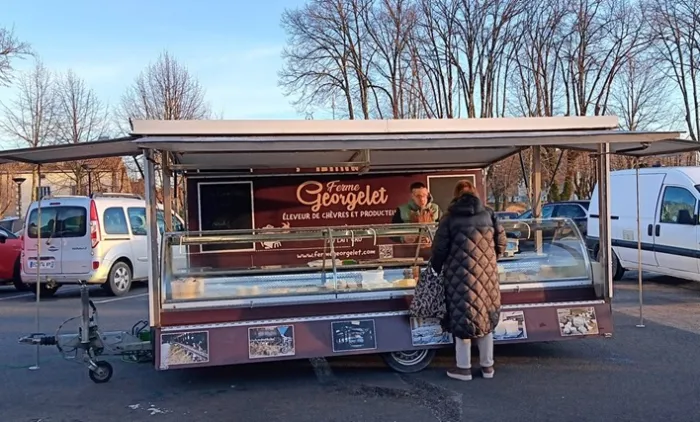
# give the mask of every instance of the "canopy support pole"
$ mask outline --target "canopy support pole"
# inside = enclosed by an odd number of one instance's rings
[[[162,152],[162,178],[163,184],[162,188],[163,200],[164,224],[165,232],[173,232],[173,227],[172,223],[173,221],[172,215],[173,205],[173,192],[171,188],[171,183],[173,176],[170,165],[171,161],[171,153],[167,151]]]
[[[638,282],[639,304],[639,322],[636,326],[639,328],[645,328],[643,312],[643,285],[642,262],[641,228],[640,205],[639,168],[639,160],[638,157],[635,161],[636,185],[636,208],[637,230],[637,252]]]
[[[145,172],[144,176],[146,203],[147,238],[148,242],[149,280],[149,319],[151,327],[160,327],[160,288],[159,255],[158,240],[159,234],[157,222],[157,190],[155,170],[155,163],[152,150],[145,149],[143,153],[144,165]]]
[[[531,187],[533,217],[536,219],[541,219],[541,210],[542,206],[541,195],[542,182],[541,171],[541,146],[532,146],[532,164]],[[542,233],[542,229],[535,230],[535,245],[537,254],[541,254],[543,242]]]
[[[611,256],[612,252],[611,248],[610,227],[610,204],[609,199],[610,193],[609,182],[610,160],[609,162],[610,150],[610,145],[607,143],[601,143],[598,147],[598,178],[599,188],[598,192],[599,210],[599,246],[600,262],[603,267],[603,279],[604,283],[603,290],[605,300],[610,303],[613,296],[612,263]]]
[[[37,167],[37,199],[37,239],[36,268],[35,315],[35,332],[40,334],[40,301],[41,293],[40,272],[42,248],[42,240],[41,236],[42,222],[41,207],[42,209],[42,199],[41,195],[42,189],[41,178],[41,167],[40,163]],[[40,345],[35,346],[35,364],[27,369],[31,370],[40,370]],[[29,228],[25,228],[24,236],[29,235],[26,232]],[[51,230],[55,232],[55,227]]]

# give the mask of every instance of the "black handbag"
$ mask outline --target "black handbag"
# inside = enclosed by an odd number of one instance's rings
[[[429,261],[427,266],[420,274],[419,279],[414,290],[414,295],[409,307],[409,313],[411,317],[418,318],[434,318],[441,319],[446,315],[447,311],[445,301],[445,291],[442,278],[433,268]]]

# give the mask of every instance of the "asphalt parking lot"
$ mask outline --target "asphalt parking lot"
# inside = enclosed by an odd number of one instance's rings
[[[700,340],[700,283],[682,282],[664,278],[645,279],[645,328],[639,328],[635,273],[617,285],[615,295],[615,334],[613,338],[530,345],[505,345],[496,348],[497,374],[493,380],[475,379],[467,383],[450,380],[443,373],[452,361],[448,352],[438,357],[430,368],[416,375],[402,376],[388,370],[377,357],[337,358],[314,366],[306,361],[289,363],[157,372],[149,365],[114,360],[115,374],[109,384],[93,385],[84,366],[61,359],[54,348],[41,348],[39,371],[27,370],[35,361],[35,348],[17,344],[18,337],[35,331],[35,309],[33,295],[0,288],[0,348],[5,356],[0,363],[0,422],[4,422],[201,421],[327,421],[400,422],[493,420],[582,421],[700,421],[700,365],[696,364]],[[99,309],[103,329],[128,329],[136,320],[148,317],[146,288],[140,287],[124,298],[109,298],[98,288],[90,291]],[[50,333],[66,318],[80,314],[78,288],[62,288],[56,297],[42,302],[40,318],[41,330]]]

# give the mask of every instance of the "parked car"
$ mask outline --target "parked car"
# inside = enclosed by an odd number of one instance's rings
[[[518,213],[516,212],[500,211],[496,211],[494,214],[500,219],[506,220],[515,219],[518,217]]]
[[[564,201],[548,203],[542,206],[541,215],[542,218],[568,218],[572,219],[585,239],[588,229],[588,211],[591,200],[572,200],[570,201]],[[518,219],[532,219],[532,210],[529,210],[518,216]]]
[[[21,240],[11,232],[3,228],[0,228],[0,284],[12,284],[18,291],[24,291],[28,289],[28,286],[22,282],[20,274],[20,266]]]
[[[36,269],[39,264],[40,296],[52,296],[63,284],[74,284],[81,280],[91,284],[99,284],[114,296],[122,296],[130,290],[133,281],[147,280],[151,264],[148,258],[148,248],[145,200],[134,194],[95,194],[90,196],[55,196],[41,200],[41,221],[39,221],[39,202],[33,202],[28,209],[23,237],[21,279],[36,291]],[[173,227],[175,231],[184,231],[184,221],[173,213]],[[161,233],[164,227],[164,214],[162,208],[157,210],[157,220]],[[39,255],[39,238],[41,238],[41,250]]]
[[[698,203],[700,199],[700,167],[654,167],[639,169],[639,203],[642,270],[688,280],[700,281],[700,231]],[[613,276],[617,280],[623,276],[626,269],[636,270],[638,266],[637,208],[637,181],[635,169],[610,172],[610,209]],[[599,222],[598,185],[593,192],[588,220],[588,250],[596,259],[599,254]]]
[[[23,223],[22,219],[16,216],[6,217],[0,220],[0,228],[4,229],[7,231],[15,234],[22,229],[22,223]]]

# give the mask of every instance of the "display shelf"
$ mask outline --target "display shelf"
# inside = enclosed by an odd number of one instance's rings
[[[217,232],[190,232],[168,233],[164,235],[162,275],[164,309],[203,306],[248,306],[315,302],[388,299],[412,295],[419,273],[428,263],[435,225],[401,224],[391,225],[326,227],[322,228],[279,229]],[[591,269],[583,240],[572,221],[563,219],[504,221],[512,252],[499,259],[498,267],[502,291],[588,285],[592,283]],[[202,245],[231,244],[237,242],[267,242],[276,246],[270,250],[261,249],[253,252],[211,251],[202,252]],[[421,238],[421,242],[409,243],[398,239]]]

